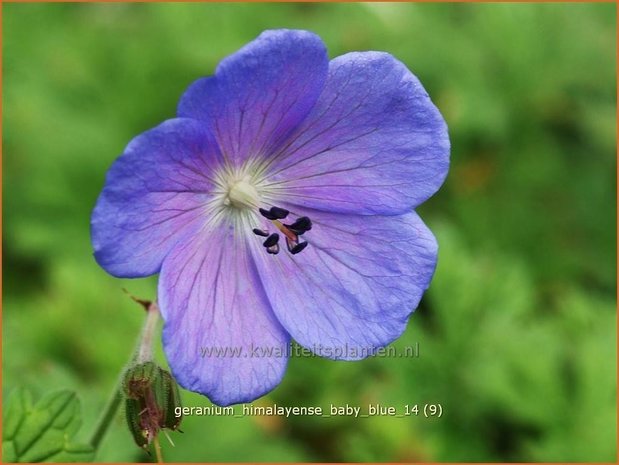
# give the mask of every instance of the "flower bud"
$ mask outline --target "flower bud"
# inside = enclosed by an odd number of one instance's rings
[[[137,445],[143,448],[147,447],[157,435],[161,429],[167,428],[175,431],[179,427],[182,417],[175,416],[175,410],[181,406],[180,397],[177,385],[171,374],[150,361],[130,367],[124,375],[123,384],[123,389],[125,396],[125,407],[127,422],[129,428]]]

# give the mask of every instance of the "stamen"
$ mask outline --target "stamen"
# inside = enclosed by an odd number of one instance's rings
[[[292,249],[290,250],[291,254],[297,254],[304,250],[307,246],[308,244],[307,240],[306,242],[302,242],[300,243]]]
[[[270,209],[270,213],[277,219],[283,219],[287,217],[289,213],[289,211],[283,208],[277,207],[273,207]]]
[[[279,240],[279,234],[275,233],[273,233],[263,242],[263,246],[267,248],[271,247],[277,244]]]
[[[299,236],[312,229],[312,221],[306,216],[297,218],[291,225],[284,224],[279,220],[286,218],[289,214],[288,210],[278,207],[272,207],[268,210],[259,207],[260,214],[272,222],[285,237],[287,248],[291,254],[297,254],[304,250],[308,245],[308,241],[299,242]],[[280,249],[279,244],[279,234],[275,233],[268,235],[268,231],[256,228],[251,231],[258,236],[267,237],[263,244],[269,254],[278,254]]]
[[[268,210],[262,208],[258,208],[261,215],[270,220],[284,219],[289,215],[289,211],[283,208],[277,207],[273,207]]]
[[[275,244],[275,245],[266,248],[267,252],[267,253],[271,254],[276,255],[278,254],[280,249],[279,244]]]
[[[267,210],[262,208],[259,208],[259,211],[262,216],[270,220],[276,220],[277,218],[277,217]]]
[[[270,232],[256,228],[252,229],[252,231],[255,235],[256,235],[264,237],[268,237]]]
[[[306,232],[312,229],[312,223],[309,218],[304,216],[297,219],[293,224],[289,225],[284,225],[289,229],[298,235],[301,235]]]
[[[298,240],[291,240],[287,238],[286,239],[287,248],[291,254],[295,254],[299,253],[307,247],[308,243],[309,242],[303,242],[299,243]]]
[[[291,240],[296,240],[298,239],[297,234],[290,230],[287,226],[283,224],[278,220],[272,220],[273,224],[288,238]]]

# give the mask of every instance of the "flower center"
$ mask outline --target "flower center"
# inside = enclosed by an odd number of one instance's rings
[[[250,181],[250,176],[244,176],[243,178],[232,181],[228,186],[228,190],[224,202],[224,204],[240,209],[250,208],[253,209],[257,208],[260,200],[260,196],[254,185]]]

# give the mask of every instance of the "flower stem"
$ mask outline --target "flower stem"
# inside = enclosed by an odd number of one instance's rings
[[[147,309],[147,317],[141,334],[138,340],[137,348],[133,353],[129,364],[136,363],[143,363],[153,359],[153,343],[154,335],[159,317],[159,309],[156,302],[151,302]],[[89,442],[96,451],[100,445],[120,406],[122,399],[122,386],[125,369],[123,369],[118,381],[101,415]]]
[[[138,364],[144,363],[153,359],[153,340],[159,317],[159,309],[156,302],[152,302],[148,308],[146,321],[144,326],[139,344],[137,349],[136,362]]]
[[[156,435],[153,441],[156,457],[157,463],[164,463],[162,454],[160,444],[158,437]]]
[[[120,379],[113,391],[112,395],[109,399],[100,417],[96,427],[90,439],[90,443],[94,450],[97,450],[118,410],[122,399],[121,390],[122,388],[121,381]]]

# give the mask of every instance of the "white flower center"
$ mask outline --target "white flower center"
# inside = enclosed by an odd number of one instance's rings
[[[239,179],[234,179],[229,181],[226,194],[224,201],[224,205],[234,207],[240,209],[258,209],[260,202],[260,196],[249,175],[246,175]]]

